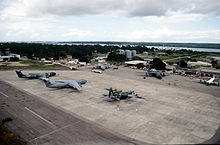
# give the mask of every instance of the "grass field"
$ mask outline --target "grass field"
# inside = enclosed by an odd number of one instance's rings
[[[191,61],[204,61],[205,58],[211,56],[215,56],[220,57],[220,54],[218,53],[200,53],[196,54],[190,53],[178,54],[180,53],[175,53],[175,54],[162,56],[159,58],[165,61],[170,64],[172,64],[179,61],[180,60],[185,60],[189,59],[186,57],[190,57]]]
[[[20,61],[20,64],[27,64],[27,66],[20,65],[22,66],[17,65],[13,66],[13,65],[8,66],[10,65],[0,65],[0,70],[16,69],[44,69],[42,70],[46,69],[44,70],[49,69],[50,69],[54,70],[52,69],[64,70],[68,69],[67,67],[60,65],[48,65],[43,62],[36,61],[32,60],[27,60],[23,61]]]
[[[46,69],[54,70],[52,69],[57,70],[55,69],[63,70],[67,70],[68,68],[64,66],[58,65],[33,65],[29,66],[0,66],[0,70],[16,69],[43,69],[48,70]]]
[[[5,125],[4,124],[1,120],[0,122],[0,144],[3,145],[26,145],[26,143],[20,139],[13,133],[9,130],[9,128]]]

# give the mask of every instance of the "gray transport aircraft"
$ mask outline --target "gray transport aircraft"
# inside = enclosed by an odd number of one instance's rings
[[[87,81],[83,79],[79,80],[54,80],[54,82],[57,82],[52,84],[50,80],[48,78],[44,78],[43,80],[45,83],[46,87],[51,88],[73,88],[79,91],[83,90],[82,89],[82,85],[86,83]]]
[[[149,69],[148,71],[147,69],[146,76],[158,78],[156,79],[162,79],[162,75],[163,76],[160,72],[154,71],[153,71]]]
[[[19,78],[35,79],[39,79],[48,78],[52,76],[55,76],[57,74],[55,72],[43,73],[30,73],[26,74],[26,75],[21,72],[21,70],[16,70],[16,72]]]

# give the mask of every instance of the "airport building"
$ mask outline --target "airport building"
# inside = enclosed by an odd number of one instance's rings
[[[16,54],[10,54],[6,56],[0,56],[0,62],[7,61],[16,60],[20,60],[20,55]]]
[[[199,61],[195,62],[187,62],[187,66],[190,68],[197,67],[210,67],[213,65],[210,63]]]
[[[136,65],[141,64],[146,65],[146,61],[140,61],[134,60],[136,61],[127,61],[125,62],[126,66],[138,66]]]
[[[209,69],[203,68],[199,70],[198,73],[200,76],[207,76],[211,77],[215,76],[215,78],[220,78],[220,71],[216,69],[210,69],[212,68]]]

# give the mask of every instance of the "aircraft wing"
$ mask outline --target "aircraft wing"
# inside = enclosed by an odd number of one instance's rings
[[[70,83],[75,80],[55,80],[55,82],[66,83]]]
[[[69,86],[78,90],[79,91],[83,90],[82,89],[82,87],[75,81],[70,81],[72,82],[68,83]]]
[[[43,80],[44,79],[49,78],[49,74],[45,73],[46,74],[41,74],[39,75],[39,79]]]
[[[214,83],[212,82],[216,79],[215,78],[212,78],[206,82],[210,84],[212,83]]]

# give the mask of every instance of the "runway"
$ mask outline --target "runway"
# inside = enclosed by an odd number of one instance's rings
[[[82,118],[72,113],[71,114],[59,108],[39,99],[38,97],[18,89],[0,80],[0,106],[1,104],[0,113],[0,119],[6,118],[8,117],[14,119],[11,121],[5,124],[18,136],[29,144],[78,144],[76,145],[83,144],[121,144],[145,144],[145,143],[138,141],[111,131],[101,126],[89,121]]]

